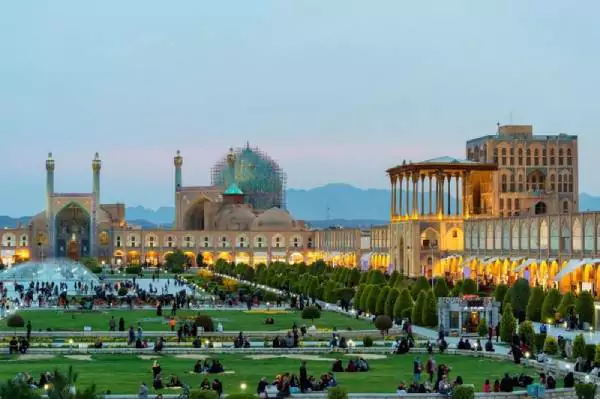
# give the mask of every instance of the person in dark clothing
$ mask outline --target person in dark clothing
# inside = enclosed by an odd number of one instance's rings
[[[500,391],[506,393],[513,392],[514,387],[513,383],[513,379],[509,377],[508,373],[507,372],[502,380],[501,379],[500,386]]]
[[[27,341],[30,341],[32,328],[31,321],[28,321],[26,327],[26,335]]]
[[[119,324],[118,322],[119,327],[118,327],[121,332],[125,331],[125,322],[123,318],[121,317],[119,320]]]
[[[308,377],[306,365],[306,361],[303,361],[302,363],[299,371],[300,387],[302,393],[305,393],[308,388],[309,388],[310,384]]]
[[[552,374],[548,374],[548,376],[546,380],[546,389],[551,390],[556,389],[556,380]]]
[[[218,379],[214,379],[212,385],[212,390],[218,393],[219,398],[223,393],[223,388],[222,384]]]
[[[497,344],[499,342],[500,330],[500,324],[498,323],[495,328],[496,340]]]

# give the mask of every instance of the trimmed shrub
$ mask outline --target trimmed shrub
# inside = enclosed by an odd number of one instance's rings
[[[575,389],[576,395],[578,399],[594,399],[596,395],[597,387],[595,384],[589,383],[583,383],[581,384],[577,384],[575,385]]]
[[[512,308],[512,288],[509,288],[506,292],[504,299],[502,302],[502,310],[503,312],[507,305],[511,305],[511,310]]]
[[[558,354],[559,349],[557,341],[555,337],[551,336],[547,336],[544,345],[544,352],[549,355],[554,355]]]
[[[485,318],[482,318],[480,322],[478,328],[478,334],[480,337],[484,337],[487,336],[488,332],[488,327],[487,322]]]
[[[125,287],[120,287],[117,292],[118,296],[126,296],[128,293],[128,289]]]
[[[369,336],[365,336],[363,339],[363,346],[366,347],[372,347],[373,345],[373,339]]]
[[[429,290],[429,283],[427,279],[423,276],[419,276],[421,277],[418,277],[413,286],[412,285],[411,294],[412,298],[417,298],[420,292],[424,290]]]
[[[531,352],[535,354],[536,350],[535,343],[536,345],[535,333],[533,323],[530,321],[526,321],[521,323],[519,327],[519,335],[524,343],[528,345],[531,349]]]
[[[454,282],[454,285],[451,291],[450,292],[450,297],[459,297],[461,292],[462,286],[463,281],[461,280]]]
[[[600,364],[600,344],[598,344],[597,346],[596,344],[595,355],[594,360],[593,358],[594,363],[596,363]]]
[[[386,284],[386,279],[383,273],[379,270],[372,270],[372,272],[369,280],[368,281],[369,284],[376,285],[381,285]]]
[[[529,320],[539,322],[541,321],[541,317],[542,307],[544,300],[544,293],[541,287],[534,287],[531,291],[528,304],[526,310],[526,318]]]
[[[570,291],[565,294],[562,297],[560,304],[558,308],[558,313],[563,317],[567,316],[571,310],[575,307],[576,298],[574,293]]]
[[[381,290],[379,286],[377,285],[373,285],[368,297],[366,309],[368,310],[368,312],[375,315],[377,310],[377,301]]]
[[[435,295],[436,298],[439,298],[448,297],[449,293],[449,289],[446,280],[443,278],[436,278],[433,291]]]
[[[327,389],[327,399],[348,399],[348,393],[345,387],[331,387]]]
[[[203,328],[205,332],[213,332],[215,331],[213,321],[211,317],[207,315],[198,314],[194,319],[196,324],[199,328],[201,327]]]
[[[494,300],[498,302],[502,305],[507,292],[509,288],[506,284],[499,284],[496,288],[494,292]]]
[[[452,399],[474,399],[475,397],[475,390],[473,385],[458,385],[460,386],[455,386],[452,390]]]
[[[594,299],[589,291],[584,291],[579,294],[576,300],[575,305],[575,311],[579,316],[580,322],[584,323],[586,322],[593,326],[594,314]]]
[[[547,334],[535,334],[535,346],[537,351],[543,350]]]
[[[394,317],[394,306],[400,294],[399,290],[395,289],[397,288],[393,288],[389,290],[385,305],[384,312],[384,313],[390,317]]]
[[[364,311],[364,312],[368,312],[368,300],[370,293],[374,286],[372,285],[367,285],[363,291],[361,296],[360,299],[360,309]]]
[[[141,271],[141,267],[139,266],[129,266],[125,268],[125,272],[128,274],[133,274],[138,275]]]
[[[360,284],[358,287],[354,296],[353,303],[355,309],[361,309],[361,303],[360,303],[362,295],[366,287],[366,285],[364,284]]]
[[[422,314],[423,316],[423,310],[427,299],[427,295],[426,291],[421,291],[418,296],[415,304],[412,309],[411,316],[411,322],[416,325],[423,325]]]
[[[583,335],[584,334],[578,334],[575,338],[573,342],[573,358],[576,359],[580,357],[582,357],[582,358],[586,356],[586,346],[585,339]]]
[[[553,322],[555,318],[555,313],[556,313],[561,301],[561,296],[560,292],[556,289],[549,290],[544,299],[541,312],[541,321],[545,323],[549,321]]]
[[[25,322],[22,316],[18,314],[12,314],[6,319],[6,323],[7,327],[12,328],[21,328],[25,326]]]
[[[189,398],[192,399],[218,399],[218,395],[216,391],[202,390],[191,390],[190,393]]]
[[[592,344],[586,344],[585,349],[585,359],[588,360],[592,363],[594,362],[596,351],[596,345]]]
[[[320,315],[320,310],[315,306],[307,306],[302,310],[302,314],[301,315],[302,319],[309,320],[310,320],[313,324],[315,319],[319,319],[321,314]]]
[[[421,317],[422,325],[426,327],[433,327],[437,326],[438,322],[437,305],[437,301],[435,295],[432,291],[428,291],[423,306]]]
[[[390,289],[388,286],[384,286],[380,291],[376,301],[376,309],[375,314],[376,314],[380,315],[385,314],[385,309],[387,297],[389,293]]]
[[[403,289],[400,293],[395,303],[394,308],[394,317],[406,317],[403,313],[404,311],[412,309],[414,305],[413,300],[410,293],[407,289]]]
[[[529,282],[525,279],[518,279],[515,283],[511,288],[512,294],[511,299],[511,303],[515,317],[520,321],[524,321],[526,316],[526,310],[530,295],[530,289]]]
[[[380,315],[378,316],[377,316],[374,322],[376,328],[380,331],[382,335],[387,334],[388,330],[392,328],[393,324],[393,323],[390,317],[386,315]]]
[[[500,337],[502,341],[508,343],[512,342],[512,338],[516,328],[516,320],[513,314],[512,307],[510,303],[506,303],[502,315],[500,329]]]
[[[469,278],[464,280],[460,289],[460,294],[463,295],[472,295],[476,293],[477,291],[477,286],[476,282],[472,279]]]

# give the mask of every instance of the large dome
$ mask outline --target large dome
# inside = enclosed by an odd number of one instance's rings
[[[298,227],[296,222],[287,211],[275,207],[266,211],[256,218],[252,226],[253,230],[294,230]]]
[[[45,261],[30,261],[19,264],[0,273],[0,281],[37,282],[53,282],[57,283],[62,282],[80,281],[83,283],[93,282],[96,286],[100,280],[81,263],[66,259],[52,259]]]
[[[245,196],[246,202],[255,209],[264,210],[274,207],[285,208],[285,198],[284,200],[286,178],[278,163],[258,148],[251,148],[248,143],[244,148],[231,149],[229,154],[225,155],[212,169],[212,184],[225,188],[229,187],[232,183],[236,183]]]
[[[217,214],[215,222],[215,228],[218,230],[249,230],[255,219],[254,213],[245,205],[238,206],[233,204],[229,206],[225,205]]]

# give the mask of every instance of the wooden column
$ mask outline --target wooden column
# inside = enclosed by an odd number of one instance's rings
[[[430,174],[428,174],[429,186],[429,214],[431,217],[432,213],[433,206],[432,201],[432,175]]]
[[[403,182],[403,174],[400,174],[399,177],[399,185],[398,183],[399,189],[399,194],[398,192],[399,200],[399,207],[398,214],[401,216],[403,216],[403,199],[402,201],[403,192],[402,188]]]
[[[447,176],[448,182],[448,188],[447,197],[448,205],[447,203],[448,216],[451,216],[451,180],[452,176],[450,175]]]
[[[424,175],[420,175],[421,185],[420,183],[421,197],[421,206],[420,215],[423,216],[425,215],[425,201],[424,203],[425,198],[424,193],[425,195],[424,186],[424,181],[425,177]]]
[[[460,197],[459,182],[460,174],[457,174],[455,178],[456,178],[456,205],[455,214],[456,216],[460,215]]]

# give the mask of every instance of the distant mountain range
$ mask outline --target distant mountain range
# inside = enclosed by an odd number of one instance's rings
[[[389,219],[389,212],[390,190],[384,189],[361,189],[344,183],[335,183],[307,190],[297,189],[288,189],[286,194],[287,209],[295,218],[306,221],[314,228],[324,228],[332,226],[357,227],[385,224]],[[161,207],[155,210],[146,208],[142,206],[134,206],[126,208],[126,215],[129,223],[147,228],[159,226],[167,227],[171,226],[174,213],[174,207]],[[600,210],[600,197],[595,197],[585,193],[580,193],[579,209],[583,211],[591,211]],[[0,227],[14,227],[19,223],[26,224],[30,217],[13,218],[8,216],[0,216]],[[427,194],[424,199],[428,202]]]

